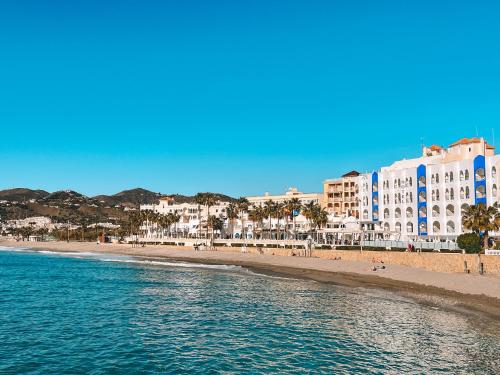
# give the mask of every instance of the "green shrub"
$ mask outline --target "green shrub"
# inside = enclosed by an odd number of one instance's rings
[[[467,253],[476,254],[474,253],[479,253],[481,250],[481,240],[479,236],[477,234],[473,233],[466,233],[458,236],[457,241],[458,246],[462,249]]]

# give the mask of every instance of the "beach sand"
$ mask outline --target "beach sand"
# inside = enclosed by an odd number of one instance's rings
[[[149,258],[162,258],[210,264],[223,264],[238,265],[268,273],[286,275],[328,283],[357,287],[380,288],[400,293],[418,299],[422,302],[432,304],[446,304],[448,308],[469,313],[481,313],[500,321],[500,276],[434,272],[422,269],[390,264],[382,264],[387,268],[373,271],[374,263],[351,261],[242,253],[232,249],[221,251],[198,251],[161,246],[150,246],[143,248],[135,248],[127,244],[105,244],[70,242],[22,242],[0,241],[0,245],[12,247],[27,247],[62,252],[92,252],[128,255]]]

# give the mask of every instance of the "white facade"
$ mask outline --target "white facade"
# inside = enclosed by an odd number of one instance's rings
[[[398,161],[373,173],[359,176],[361,212],[361,222],[384,231],[386,237],[404,240],[426,239],[443,241],[456,239],[459,234],[463,233],[461,223],[462,217],[461,212],[464,206],[482,203],[492,205],[499,200],[497,189],[499,184],[497,171],[500,167],[500,155],[494,155],[494,148],[479,138],[468,139],[464,138],[445,149],[438,146],[423,147],[423,157]]]

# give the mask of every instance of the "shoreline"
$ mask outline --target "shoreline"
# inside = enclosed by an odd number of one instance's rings
[[[480,276],[461,274],[448,274],[385,263],[386,269],[375,272],[369,271],[373,264],[366,262],[328,260],[316,258],[307,258],[249,254],[232,251],[198,251],[162,246],[153,246],[142,248],[134,248],[125,244],[104,244],[73,242],[16,242],[0,240],[0,245],[13,248],[20,247],[36,250],[48,250],[56,252],[89,252],[127,255],[147,259],[165,259],[195,263],[241,266],[265,274],[285,276],[337,285],[385,290],[415,299],[421,303],[440,306],[444,303],[448,309],[461,313],[486,316],[496,322],[500,322],[500,278],[492,276]]]

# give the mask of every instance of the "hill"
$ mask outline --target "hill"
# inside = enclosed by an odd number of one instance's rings
[[[40,190],[35,190],[24,188],[14,188],[0,191],[0,200],[13,201],[23,202],[24,201],[37,200],[45,197],[49,195],[48,191]]]
[[[106,195],[99,195],[92,198],[108,206],[115,206],[119,205],[124,206],[137,206],[141,204],[150,204],[157,203],[159,198],[161,197],[161,193],[155,193],[145,189],[139,188],[134,188],[136,189],[126,190],[110,196]]]

